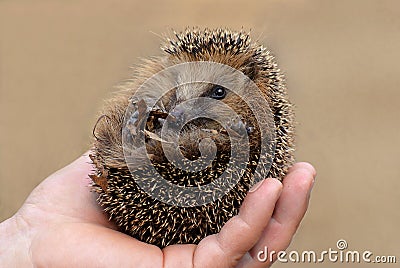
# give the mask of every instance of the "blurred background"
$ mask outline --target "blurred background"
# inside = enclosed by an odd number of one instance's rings
[[[396,255],[400,263],[399,229],[400,215],[400,118],[400,1],[319,1],[159,1],[69,1],[39,0],[35,1],[3,0],[0,5],[0,222],[14,214],[34,187],[50,174],[72,161],[89,148],[92,129],[103,101],[111,96],[115,85],[131,76],[132,71],[129,67],[139,63],[141,58],[160,54],[160,35],[189,26],[243,28],[252,31],[253,38],[268,46],[275,54],[282,70],[286,73],[291,100],[296,104],[298,125],[297,160],[313,162],[318,172],[309,210],[289,250],[314,250],[318,252],[331,248],[336,249],[336,243],[340,238],[347,241],[349,250],[370,250],[376,255]],[[354,264],[334,264],[326,262],[317,267],[354,267]],[[313,264],[277,264],[273,267],[313,267]]]

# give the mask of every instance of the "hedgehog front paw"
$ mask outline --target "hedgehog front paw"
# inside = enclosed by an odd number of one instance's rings
[[[248,125],[241,120],[238,120],[234,119],[230,121],[227,126],[227,130],[228,132],[233,131],[238,135],[240,136],[244,136],[245,132],[248,135],[254,131],[254,127]]]

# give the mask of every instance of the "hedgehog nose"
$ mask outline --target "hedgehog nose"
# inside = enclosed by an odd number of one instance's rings
[[[175,120],[176,123],[183,123],[185,120],[185,110],[179,107],[175,107],[169,114],[174,118],[171,119]]]

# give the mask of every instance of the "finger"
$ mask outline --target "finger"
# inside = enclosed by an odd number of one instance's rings
[[[274,209],[276,203],[281,193],[282,185],[277,179],[266,179],[261,182],[256,190],[248,193],[241,207],[238,215],[232,218],[226,223],[218,234],[207,237],[200,242],[194,254],[194,265],[200,267],[232,267],[240,260],[242,256],[256,244],[261,234],[269,221]]]
[[[276,205],[274,213],[272,217],[256,245],[243,257],[238,266],[241,267],[268,267],[276,257],[276,253],[271,260],[270,255],[273,251],[278,252],[287,248],[301,221],[308,207],[309,196],[313,185],[316,173],[314,168],[309,163],[296,163],[289,171],[283,182],[283,191]]]
[[[176,244],[177,245],[172,245],[168,246],[162,250],[163,254],[163,266],[161,267],[168,268],[176,268],[174,267],[187,268],[185,267],[192,268],[193,266],[193,255],[195,251],[197,245],[191,244],[180,245]]]
[[[71,183],[73,185],[90,185],[90,179],[87,175],[93,173],[94,168],[91,160],[89,157],[90,151],[87,151],[75,160],[68,165],[52,174],[48,179],[57,180],[61,179],[65,182]],[[81,179],[84,178],[84,180]]]
[[[31,248],[32,261],[35,267],[162,267],[162,252],[158,247],[141,242],[129,236],[113,230],[92,224],[70,223],[47,227],[46,230],[38,233],[32,243]]]
[[[284,223],[296,230],[307,209],[309,198],[316,174],[314,167],[310,164],[301,162],[295,164],[289,171],[286,181],[283,182],[284,186],[284,195],[282,196],[282,200],[278,201],[276,209],[274,213],[273,218],[278,222]]]
[[[81,186],[89,186],[91,180],[89,179],[88,175],[92,173],[94,168],[91,160],[89,156],[90,151],[87,151],[75,160],[66,166],[62,168],[50,175],[47,179],[42,182],[39,186],[52,186],[52,187],[60,185],[69,186],[64,190],[71,190],[69,191],[79,190]]]

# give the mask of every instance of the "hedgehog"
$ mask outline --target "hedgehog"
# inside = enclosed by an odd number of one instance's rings
[[[119,92],[107,102],[93,130],[94,141],[91,155],[94,171],[89,175],[92,180],[92,188],[98,195],[98,202],[121,231],[139,240],[163,248],[172,244],[197,243],[206,236],[217,233],[230,218],[237,214],[241,204],[248,191],[257,180],[269,177],[283,179],[288,169],[294,163],[294,115],[293,106],[289,100],[284,77],[273,56],[267,48],[251,40],[250,33],[243,30],[188,28],[166,39],[162,47],[163,54],[143,61],[137,68],[132,78],[123,83]],[[206,63],[229,68],[240,74],[238,79],[229,84],[239,87],[239,91],[226,87],[225,75],[211,68],[198,70],[196,66],[183,68],[169,76],[162,77],[157,84],[173,85],[160,94],[154,86],[142,87],[154,76],[176,65]],[[247,152],[232,162],[233,141],[243,141],[245,136],[248,143]],[[186,196],[191,200],[193,193],[184,189],[203,189],[216,181],[220,182],[192,199],[198,201],[201,197],[204,202],[178,203],[170,200],[180,200]],[[238,118],[229,117],[226,124],[205,116],[223,113],[219,103],[236,114]],[[204,83],[181,83],[182,77],[192,77],[195,72],[206,79]],[[162,136],[162,128],[170,125],[170,132],[178,137],[174,143],[169,142],[168,134]],[[248,98],[266,103],[254,107],[242,98],[241,93],[245,93]],[[179,186],[167,195],[160,181]],[[185,159],[179,166],[167,156],[177,153]],[[186,121],[187,115],[201,109],[202,115]],[[223,174],[228,178],[238,177],[233,184],[225,185],[225,179],[221,180]],[[270,116],[257,117],[257,113],[267,106]],[[262,150],[263,133],[267,133],[267,152]],[[208,154],[213,156],[212,160],[202,157]],[[259,93],[253,92],[251,85],[255,86]],[[143,94],[136,96],[140,89]],[[192,107],[201,102],[198,108]],[[156,197],[163,194],[163,198]]]

